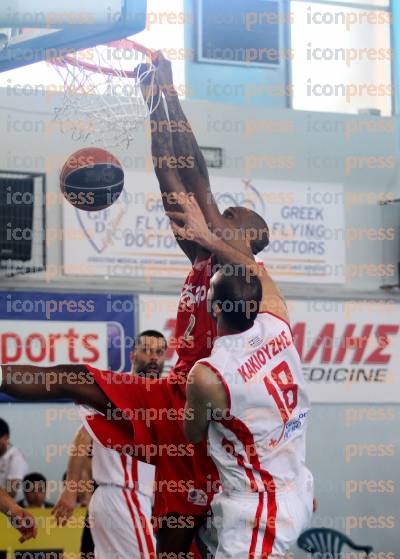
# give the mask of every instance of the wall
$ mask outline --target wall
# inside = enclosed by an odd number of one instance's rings
[[[398,54],[400,47],[400,4],[394,0],[392,2],[393,23],[392,32],[394,47],[396,55],[395,55],[393,63],[393,67],[396,90],[395,105],[395,111],[397,115],[399,113],[400,93],[400,58]]]
[[[373,546],[375,553],[382,552],[389,558],[394,553],[396,558],[400,552],[398,504],[399,488],[399,449],[400,437],[399,432],[400,406],[374,406],[314,405],[307,442],[307,460],[315,477],[315,493],[318,503],[318,508],[312,520],[312,526],[322,526],[331,528],[347,533],[356,544]]]
[[[224,169],[214,171],[216,175],[298,181],[335,182],[343,184],[345,189],[345,218],[346,230],[355,229],[356,240],[347,239],[346,258],[349,273],[347,285],[339,288],[321,288],[313,291],[313,295],[338,295],[369,291],[376,293],[382,283],[396,283],[393,270],[385,269],[386,276],[366,268],[367,264],[388,264],[396,261],[399,246],[398,235],[391,241],[368,240],[368,230],[383,228],[386,210],[377,203],[377,193],[399,192],[396,164],[397,152],[396,119],[293,111],[288,109],[242,108],[239,113],[237,106],[200,101],[186,101],[184,107],[194,127],[200,145],[223,147],[225,162]],[[52,110],[60,101],[56,95],[46,96],[41,93],[34,95],[12,95],[8,89],[0,89],[0,107],[2,115],[0,133],[8,140],[0,155],[0,169],[48,172],[48,192],[58,193],[58,174],[67,156],[83,144],[72,142],[68,134],[61,134],[52,118]],[[48,261],[51,274],[47,274],[44,281],[38,276],[31,278],[16,278],[2,284],[7,287],[28,286],[82,286],[80,282],[62,277],[61,256],[61,240],[56,240],[48,245]],[[136,142],[128,151],[113,150],[126,169],[149,170],[149,139],[140,125]],[[59,229],[61,224],[61,206],[57,203],[47,207],[47,225],[53,231]],[[146,283],[136,280],[124,281],[114,280],[110,289],[149,289]],[[149,288],[166,291],[180,289],[177,282],[154,282]],[[310,295],[307,287],[288,284],[283,286],[286,293]],[[104,280],[98,279],[90,283],[94,287],[104,286]]]

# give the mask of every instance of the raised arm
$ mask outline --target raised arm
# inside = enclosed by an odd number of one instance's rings
[[[270,312],[288,322],[288,314],[286,304],[284,298],[276,284],[263,265],[256,262],[250,249],[246,250],[243,244],[243,250],[239,250],[211,231],[208,227],[199,205],[193,196],[188,195],[182,205],[184,206],[183,212],[168,212],[167,214],[172,221],[172,227],[177,237],[188,238],[203,246],[208,251],[215,255],[220,263],[240,264],[245,265],[249,275],[257,275],[262,283],[263,296],[260,308],[260,312]],[[225,229],[221,229],[222,238]]]
[[[194,193],[206,219],[212,228],[222,227],[223,219],[211,190],[207,166],[190,124],[183,110],[178,97],[178,93],[173,83],[173,77],[171,63],[163,57],[162,53],[158,53],[157,66],[157,82],[161,88],[167,105],[174,151],[177,158],[189,163],[190,165],[180,166],[178,171],[186,191]]]
[[[192,165],[191,159],[184,160],[175,153],[171,133],[171,127],[162,100],[161,100],[156,108],[152,113],[150,122],[152,159],[154,168],[159,184],[164,207],[165,211],[175,211],[181,208],[179,201],[182,194],[186,194],[185,187],[182,182],[178,170],[180,166]],[[157,105],[157,100],[151,97],[157,97],[158,90],[158,86],[153,84],[150,75],[141,84],[143,96],[148,102],[149,107]],[[183,251],[193,263],[197,256],[198,251],[198,247],[195,243],[181,239],[177,241]]]

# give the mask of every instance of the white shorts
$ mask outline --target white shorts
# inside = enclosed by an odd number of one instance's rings
[[[213,521],[218,533],[218,546],[215,559],[242,559],[246,557],[253,559],[270,559],[274,556],[283,556],[296,541],[301,532],[307,527],[311,519],[313,494],[312,488],[308,485],[299,489],[277,493],[273,499],[266,493],[233,492],[229,494],[221,493],[215,496],[212,503]]]
[[[95,559],[155,559],[155,542],[152,527],[150,522],[151,512],[151,499],[136,491],[113,486],[100,485],[94,492],[89,505],[89,518],[95,549]]]

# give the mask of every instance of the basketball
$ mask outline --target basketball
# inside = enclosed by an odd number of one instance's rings
[[[124,173],[119,160],[109,152],[101,148],[89,147],[77,151],[69,156],[61,171],[60,180],[60,188],[65,198],[76,208],[85,211],[100,211],[110,206],[120,197],[124,182]]]

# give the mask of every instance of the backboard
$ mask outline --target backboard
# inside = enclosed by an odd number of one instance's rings
[[[21,0],[17,3],[13,0],[2,0],[0,7],[0,73],[9,70],[83,49],[87,49],[97,45],[107,43],[133,35],[143,30],[146,24],[147,0],[84,0],[56,0]]]

